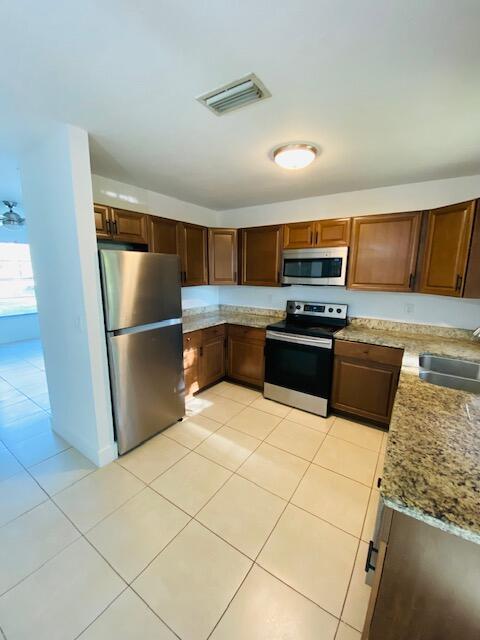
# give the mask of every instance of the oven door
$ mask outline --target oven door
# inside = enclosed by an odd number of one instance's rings
[[[271,331],[266,331],[265,363],[265,373],[264,396],[321,415],[326,415],[332,380],[333,358],[332,339],[315,337]]]
[[[287,250],[283,252],[282,261],[282,284],[295,284],[339,286],[345,285],[348,247],[339,247],[328,249],[317,249]]]

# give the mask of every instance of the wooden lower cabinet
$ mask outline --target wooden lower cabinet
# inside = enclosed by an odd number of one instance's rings
[[[237,325],[218,325],[207,329],[194,331],[184,334],[184,360],[185,394],[189,396],[226,377],[255,387],[262,388],[264,379],[264,362],[265,330]]]
[[[189,397],[200,390],[200,364],[202,340],[202,332],[199,330],[187,333],[183,335],[184,361],[185,395]]]
[[[224,378],[225,374],[225,324],[202,330],[202,339],[200,363],[200,387],[202,388],[210,385]]]
[[[362,640],[478,640],[480,636],[480,554],[478,545],[384,506],[379,517],[378,538],[371,543],[378,552],[373,559],[374,568],[372,589]]]
[[[264,360],[265,338],[265,330],[257,328],[247,327],[236,325],[228,325],[227,352],[227,377],[259,388],[263,387],[264,377]]]
[[[334,359],[333,386],[331,405],[332,409],[361,419],[365,419],[384,426],[389,424],[399,376],[403,353],[401,349],[337,340],[335,344]]]
[[[205,329],[185,333],[183,338],[184,352],[184,366],[185,392],[186,396],[190,396],[204,388],[224,378],[225,374],[225,325],[219,325]]]

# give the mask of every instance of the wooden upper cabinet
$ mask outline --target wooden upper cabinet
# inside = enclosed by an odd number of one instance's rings
[[[237,284],[237,267],[238,263],[237,246],[237,229],[210,228],[208,234],[209,274],[209,283],[217,285],[230,285]]]
[[[291,249],[310,248],[315,246],[315,230],[316,222],[300,222],[298,223],[285,224],[283,232],[284,236],[284,249]]]
[[[181,278],[183,286],[187,286],[204,285],[208,284],[207,247],[207,228],[201,226],[188,223],[178,223],[179,235],[180,252],[182,264],[182,271]]]
[[[463,293],[464,297],[480,299],[480,209],[477,201],[476,206],[476,211],[473,229],[465,281],[465,285]]]
[[[116,240],[134,243],[148,244],[148,216],[141,213],[112,208],[111,210],[112,224],[112,238]]]
[[[318,221],[317,220],[315,234],[315,246],[320,247],[325,247],[348,246],[350,240],[351,218],[344,218],[342,219],[329,219]]]
[[[150,235],[149,250],[156,253],[177,254],[179,253],[178,246],[178,237],[177,222],[173,220],[162,218],[155,216],[150,216]]]
[[[421,212],[366,216],[354,218],[352,230],[347,288],[363,290],[398,291],[412,291],[414,287],[418,249],[421,218]]]
[[[96,233],[97,238],[104,239],[111,239],[111,231],[110,214],[109,207],[107,206],[95,204],[94,207],[94,213]]]
[[[281,255],[282,245],[282,225],[269,226],[241,229],[241,284],[259,286],[280,286]]]
[[[474,219],[474,208],[475,202],[471,201],[431,210],[427,214],[425,241],[419,290],[422,293],[453,296],[461,297],[463,292]]]
[[[344,218],[342,219],[329,219],[317,221],[293,223],[284,225],[284,249],[295,249],[321,247],[348,246],[350,236],[351,218]]]

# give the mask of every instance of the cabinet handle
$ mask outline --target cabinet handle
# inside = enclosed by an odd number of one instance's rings
[[[411,273],[409,279],[409,288],[412,289],[415,281],[415,274]]]
[[[110,234],[111,234],[112,230],[111,229],[111,224],[110,220],[106,220],[106,225],[107,233]]]
[[[203,346],[201,346],[199,351],[200,357],[203,357]]]
[[[318,240],[319,234],[318,229],[315,233],[315,244],[318,244]]]
[[[372,553],[378,553],[378,549],[374,547],[374,541],[370,540],[368,548],[368,550],[365,567],[365,571],[367,574],[370,570],[375,571],[376,567],[372,564],[371,559]]]
[[[115,219],[113,222],[114,231],[113,231],[115,235],[118,235],[118,231],[117,222]]]
[[[461,275],[459,273],[457,276],[455,290],[460,291],[461,289],[462,281],[463,279]]]
[[[237,273],[238,272],[234,271],[233,278],[233,279],[236,284],[237,280]]]

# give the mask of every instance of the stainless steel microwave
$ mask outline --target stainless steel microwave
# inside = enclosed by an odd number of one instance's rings
[[[281,280],[283,284],[321,285],[328,286],[345,286],[348,248],[344,247],[332,247],[330,248],[320,248],[285,250],[282,257],[282,275]]]

